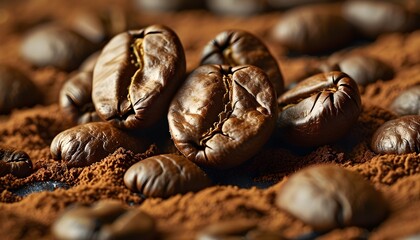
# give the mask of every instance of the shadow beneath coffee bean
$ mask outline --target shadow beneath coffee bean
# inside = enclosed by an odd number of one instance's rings
[[[41,182],[33,182],[16,189],[10,189],[10,191],[16,195],[23,197],[24,197],[30,194],[45,191],[53,191],[58,188],[67,189],[71,187],[67,184],[62,182],[56,181],[43,181]]]

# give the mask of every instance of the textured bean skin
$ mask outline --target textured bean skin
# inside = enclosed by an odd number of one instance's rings
[[[226,65],[204,65],[196,69],[187,79],[172,101],[168,114],[168,119],[171,135],[177,149],[189,159],[201,166],[223,169],[231,168],[239,165],[255,154],[271,135],[274,127],[277,111],[275,100],[276,95],[273,87],[266,74],[259,68],[249,65],[240,66],[232,68]]]
[[[376,153],[385,154],[393,154],[420,153],[420,115],[408,115],[386,122],[378,128],[372,136],[371,147]]]
[[[76,205],[66,210],[53,224],[51,229],[54,237],[60,240],[76,240],[80,239],[95,240],[122,239],[120,240],[131,239],[155,239],[156,235],[156,225],[153,219],[145,213],[136,209],[128,209],[120,203],[116,201],[106,201],[102,200],[91,206]]]
[[[149,197],[157,197],[166,198],[178,194],[183,194],[192,191],[198,191],[211,185],[211,181],[203,171],[196,165],[183,156],[172,154],[166,154],[149,157],[135,164],[128,169],[124,176],[125,185],[131,190],[145,195]]]
[[[9,146],[0,145],[0,177],[4,176],[10,173],[17,177],[25,177],[31,174],[33,170],[32,162],[30,158],[26,152],[19,150]]]
[[[6,114],[16,108],[29,107],[33,106],[40,101],[41,96],[37,88],[33,82],[25,75],[17,69],[10,66],[0,65],[0,114]]]
[[[108,121],[116,127],[128,129],[144,128],[152,125],[162,118],[167,112],[168,106],[175,92],[184,79],[186,64],[183,48],[176,34],[168,28],[160,25],[153,25],[140,30],[124,32],[114,37],[104,48],[99,57],[94,69],[92,98],[99,116],[104,120]]]
[[[104,122],[95,122],[93,123],[88,123],[71,128],[60,133],[53,139],[50,148],[53,159],[65,161],[69,167],[83,167],[99,161],[115,151],[119,146],[137,153],[146,151],[149,146],[148,140],[143,137],[133,135],[114,127],[108,123]]]
[[[404,91],[396,98],[394,100],[389,107],[391,111],[401,116],[406,115],[420,115],[420,85],[419,85],[412,87]]]
[[[79,72],[74,76],[69,79],[63,86],[60,92],[59,101],[62,112],[68,116],[74,122],[80,124],[97,121],[101,120],[97,114],[93,105],[91,96],[92,92],[92,72]]]
[[[269,50],[262,41],[252,34],[241,30],[228,30],[220,33],[205,46],[202,54],[201,65],[210,64],[224,64],[233,66],[244,65],[253,65],[258,67],[265,71],[274,86],[277,93],[279,94],[283,91],[284,85],[282,75],[276,60],[271,54]]]
[[[317,146],[333,142],[337,140],[343,136],[357,120],[361,111],[361,100],[357,85],[349,76],[341,72],[333,71],[335,72],[317,74],[299,83],[292,89],[284,93],[278,100],[280,111],[277,121],[277,134],[286,141],[294,145],[308,147]]]
[[[278,206],[292,215],[314,228],[314,230],[323,231],[330,230],[335,228],[348,226],[373,227],[379,224],[386,216],[388,212],[388,206],[380,192],[377,191],[359,175],[355,173],[334,165],[319,165],[306,168],[296,173],[290,177],[277,194],[276,202]]]

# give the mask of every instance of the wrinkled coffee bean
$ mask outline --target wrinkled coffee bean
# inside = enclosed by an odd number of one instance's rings
[[[280,110],[277,122],[277,135],[287,142],[297,146],[310,147],[331,143],[337,140],[343,136],[357,120],[361,111],[361,100],[357,85],[346,73],[336,72],[321,73],[299,82],[296,86],[279,97],[278,101]]]
[[[167,112],[168,106],[177,89],[184,79],[186,64],[183,48],[176,34],[168,28],[160,25],[153,25],[141,30],[124,32],[114,37],[103,49],[94,68],[93,81],[93,91],[92,96],[95,107],[100,117],[117,127],[131,129],[149,127],[162,118]]]
[[[273,27],[272,32],[273,38],[286,47],[292,50],[304,53],[308,53],[312,54],[317,53],[321,53],[342,47],[353,39],[353,27],[341,16],[340,11],[323,6],[306,6],[302,7],[296,8],[285,13],[278,23]]]
[[[404,32],[414,30],[418,24],[419,18],[399,4],[383,1],[377,1],[356,0],[352,1],[346,1],[343,7],[343,14],[346,19],[360,30],[364,34],[369,37],[376,37],[382,34],[392,32]]]
[[[276,202],[279,207],[312,227],[318,231],[325,231],[340,227],[352,226],[367,227],[367,228],[376,226],[386,217],[388,210],[388,206],[382,194],[356,173],[334,165],[320,165],[308,167],[294,174],[290,177],[277,194]]]
[[[400,116],[407,115],[420,115],[420,85],[417,85],[402,92],[398,97],[394,99],[389,108],[389,109],[395,113]]]
[[[157,236],[155,220],[145,213],[137,209],[130,209],[116,201],[105,201],[103,200],[96,203],[92,206],[88,206],[78,205],[70,207],[60,216],[56,220],[53,224],[51,229],[55,238],[60,239],[73,240],[84,239],[89,240],[124,239],[153,239]]]
[[[408,115],[392,120],[386,122],[377,129],[373,135],[371,143],[371,147],[374,152],[381,154],[399,154],[416,153],[420,153],[420,115]]]
[[[92,72],[79,72],[68,80],[63,86],[60,92],[59,103],[60,103],[61,111],[66,115],[74,122],[80,124],[90,122],[101,121],[94,108],[91,96],[92,90]]]
[[[253,65],[258,67],[265,71],[274,86],[277,93],[279,94],[282,92],[284,87],[283,78],[277,62],[263,42],[252,34],[245,31],[237,30],[231,30],[219,33],[214,39],[207,44],[202,53],[201,65],[210,64],[224,64],[232,66],[245,65]]]
[[[17,69],[9,66],[4,65],[0,65],[0,114],[5,114],[10,113],[13,109],[26,107],[30,107],[40,102],[41,95],[39,91],[35,85],[27,76]]]
[[[176,11],[195,8],[204,7],[204,0],[193,0],[195,1],[187,0],[134,0],[134,2],[139,9],[139,10],[148,11],[160,12],[171,11]]]
[[[95,46],[85,38],[74,32],[61,26],[49,24],[40,26],[30,31],[24,39],[20,49],[20,52],[23,58],[38,67],[42,67],[51,66],[59,68],[63,70],[70,71],[78,67],[81,62],[90,54],[96,50]]]
[[[116,128],[105,122],[95,122],[76,126],[60,133],[53,139],[50,149],[53,159],[66,161],[68,167],[80,167],[87,166],[93,163],[97,162],[106,157],[120,147],[130,150],[136,153],[141,153],[147,150],[149,146],[148,140],[144,137],[135,135]]]
[[[0,178],[8,174],[11,174],[17,177],[22,178],[27,176],[31,174],[33,170],[32,162],[30,158],[26,152],[19,150],[9,146],[0,145]]]
[[[134,192],[138,192],[148,197],[155,197],[166,198],[178,194],[183,194],[191,191],[195,192],[205,188],[211,185],[211,180],[197,165],[182,156],[173,154],[165,154],[150,157],[135,164],[128,169],[124,176],[124,182],[127,187]]]
[[[203,65],[193,71],[172,101],[168,114],[169,125],[172,138],[179,151],[192,161],[201,166],[222,169],[232,168],[241,164],[253,156],[269,138],[275,126],[275,121],[277,112],[275,91],[266,74],[260,69],[254,66],[248,65],[232,67],[225,65]]]
[[[223,15],[249,16],[258,14],[263,12],[267,7],[266,0],[206,0],[207,6],[212,12]]]

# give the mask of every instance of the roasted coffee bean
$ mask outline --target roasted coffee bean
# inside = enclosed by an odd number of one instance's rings
[[[317,53],[321,53],[329,51],[342,47],[353,39],[353,27],[341,16],[340,11],[324,6],[305,6],[303,7],[295,8],[285,13],[278,23],[273,27],[272,32],[273,38],[286,47],[292,50],[304,53],[308,53],[312,54]]]
[[[140,30],[124,32],[114,37],[104,48],[94,68],[93,83],[93,101],[99,116],[103,119],[118,127],[131,129],[148,127],[160,120],[167,112],[168,106],[177,89],[181,85],[185,74],[186,64],[183,48],[176,34],[168,28],[160,25],[154,25]]]
[[[17,69],[9,66],[4,65],[0,65],[0,114],[6,114],[16,108],[30,107],[38,103],[41,99],[41,95],[39,91],[35,85],[27,76]]]
[[[204,0],[193,0],[195,1],[187,0],[134,0],[134,1],[139,9],[139,10],[146,11],[162,12],[171,11],[176,11],[194,8],[197,8],[204,7]]]
[[[394,99],[389,108],[392,111],[398,115],[402,116],[405,115],[420,115],[420,85],[417,85],[402,92],[398,97]]]
[[[24,39],[20,49],[20,52],[23,58],[38,67],[53,66],[68,71],[73,70],[78,67],[81,62],[90,54],[96,50],[95,46],[85,38],[74,32],[58,25],[49,24],[40,26],[30,31]]]
[[[226,65],[203,65],[193,71],[172,101],[168,114],[168,118],[171,135],[176,147],[189,159],[201,166],[223,169],[231,168],[241,164],[253,156],[269,138],[275,126],[275,121],[277,112],[275,91],[266,74],[260,69],[254,66],[248,65],[233,67]]]
[[[369,37],[376,37],[382,34],[392,32],[402,32],[414,30],[418,25],[419,17],[405,9],[402,5],[390,2],[382,1],[377,1],[355,0],[353,1],[346,1],[343,7],[343,14],[347,20],[359,29],[364,34]]]
[[[135,164],[128,169],[124,176],[124,182],[127,187],[134,192],[138,192],[148,197],[155,197],[166,198],[178,194],[183,194],[191,191],[195,192],[205,188],[211,185],[211,181],[204,171],[183,156],[172,154],[165,154],[150,157]]]
[[[97,114],[93,105],[91,96],[92,92],[92,72],[79,72],[68,80],[63,86],[60,92],[60,96],[59,100],[61,109],[62,112],[66,115],[74,122],[80,124],[97,121],[101,120]]]
[[[50,149],[53,159],[66,161],[69,167],[83,167],[99,161],[115,151],[119,146],[137,153],[145,152],[149,146],[148,140],[144,137],[135,135],[113,127],[113,126],[105,122],[95,122],[76,126],[60,133],[53,139]]]
[[[137,209],[130,209],[116,201],[107,201],[103,200],[96,203],[92,206],[88,206],[78,205],[69,207],[63,214],[56,219],[51,228],[54,237],[58,239],[74,240],[83,239],[89,240],[126,239],[153,239],[157,236],[155,220],[145,213]]]
[[[11,174],[17,177],[25,177],[31,174],[33,170],[32,162],[30,158],[26,152],[19,150],[9,146],[0,145],[0,177],[4,176],[8,174]]]
[[[367,227],[373,227],[377,225],[386,217],[388,210],[388,206],[380,192],[379,192],[359,175],[356,173],[334,165],[319,165],[306,168],[298,172],[290,177],[277,194],[276,202],[279,207],[312,227],[318,231],[325,231],[340,227],[352,226]]]
[[[210,64],[224,64],[233,66],[244,65],[253,65],[258,67],[265,71],[274,86],[277,93],[280,94],[283,90],[284,87],[283,78],[277,62],[263,42],[252,34],[241,30],[232,30],[219,33],[216,37],[207,44],[202,54],[201,65]]]
[[[416,153],[420,153],[420,115],[408,115],[392,120],[386,122],[377,129],[373,135],[371,143],[371,147],[374,152],[381,154],[399,154]]]
[[[265,0],[206,0],[207,7],[212,11],[218,14],[225,15],[248,16],[254,15],[258,14],[262,12],[267,9],[267,4]]]
[[[357,85],[349,76],[341,72],[331,72],[318,74],[300,82],[296,86],[279,97],[278,101],[280,110],[279,116],[277,120],[277,135],[287,142],[297,146],[309,147],[318,146],[336,141],[344,135],[357,120],[361,111],[361,100]]]

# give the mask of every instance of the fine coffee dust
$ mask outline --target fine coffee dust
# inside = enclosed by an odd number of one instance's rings
[[[356,171],[369,181],[390,200],[391,214],[381,225],[370,231],[356,227],[337,229],[323,235],[318,239],[387,239],[393,239],[418,233],[420,213],[420,154],[388,155],[377,155],[369,147],[372,134],[381,124],[397,117],[386,109],[394,98],[404,90],[420,83],[420,31],[403,34],[399,33],[387,34],[370,43],[347,50],[348,53],[362,53],[374,56],[392,66],[397,74],[393,79],[385,81],[380,80],[365,87],[362,96],[362,112],[357,122],[346,136],[339,142],[317,148],[301,150],[279,146],[272,142],[244,165],[221,174],[217,177],[236,173],[242,177],[248,177],[247,188],[238,187],[234,182],[227,182],[222,185],[207,188],[199,192],[173,196],[167,199],[155,198],[145,199],[127,189],[123,182],[124,172],[135,163],[162,150],[157,146],[152,145],[146,153],[133,153],[125,149],[119,149],[98,163],[82,168],[67,168],[65,164],[51,159],[49,147],[52,140],[58,133],[73,126],[59,112],[58,95],[62,85],[73,74],[47,67],[38,69],[20,59],[18,52],[23,33],[37,23],[55,19],[78,10],[74,2],[56,1],[47,4],[44,0],[15,5],[4,10],[9,17],[0,26],[2,37],[0,62],[17,66],[30,76],[44,94],[43,99],[38,105],[30,109],[16,110],[10,115],[0,117],[0,142],[26,151],[34,163],[34,173],[26,178],[18,179],[10,175],[0,178],[0,219],[2,223],[0,233],[3,239],[54,239],[49,228],[59,214],[74,203],[93,203],[101,199],[115,199],[149,213],[157,222],[158,229],[165,239],[193,239],[196,233],[213,222],[245,218],[257,220],[261,228],[276,231],[287,237],[314,236],[311,228],[282,211],[275,204],[275,195],[289,175],[309,165],[320,163],[334,163]],[[198,66],[203,47],[220,32],[236,28],[249,31],[262,39],[279,62],[287,87],[307,64],[321,62],[323,58],[315,56],[286,56],[285,49],[270,39],[268,32],[282,14],[274,12],[248,18],[221,17],[201,10],[155,15],[150,13],[133,15],[134,26],[139,28],[152,24],[164,24],[172,28],[179,36],[186,52],[187,73]],[[21,196],[16,195],[12,191],[39,181],[55,181],[65,183],[68,187]],[[92,9],[103,9],[106,4],[91,2]],[[263,190],[249,185],[262,186],[273,185]],[[121,1],[121,6],[126,7],[128,1]],[[23,13],[12,17],[12,11]]]

